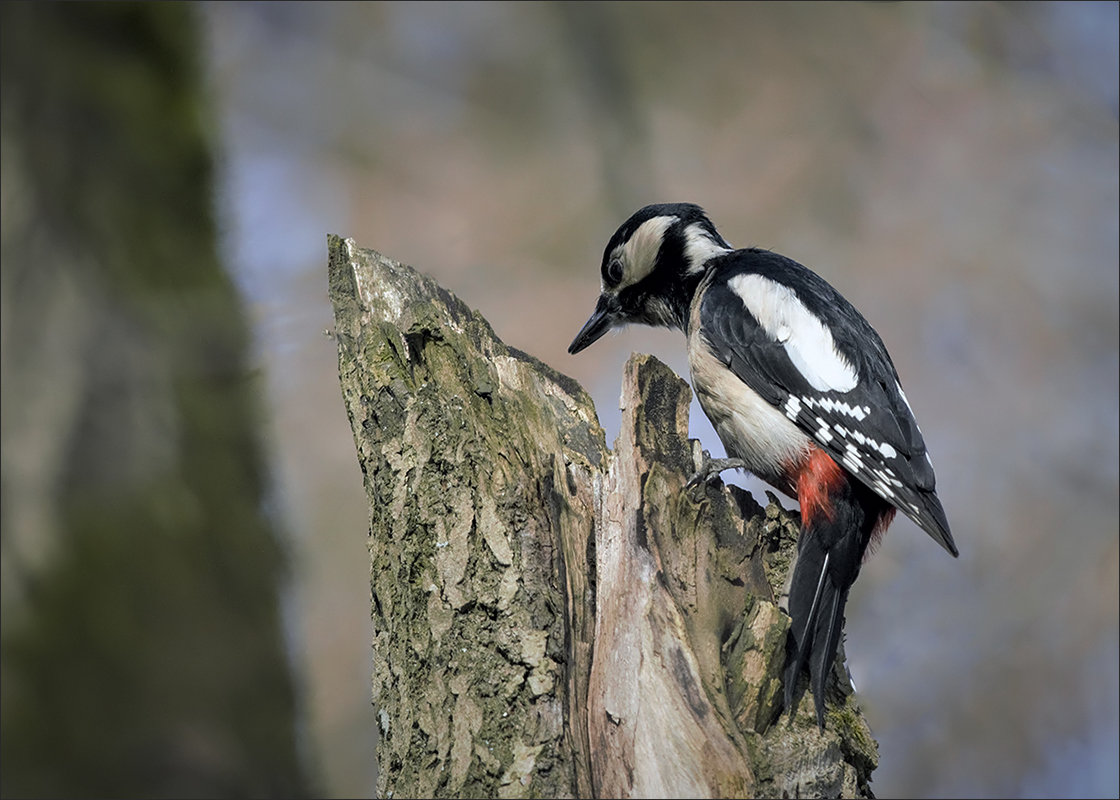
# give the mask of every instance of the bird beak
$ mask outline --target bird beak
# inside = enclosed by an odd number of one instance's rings
[[[602,294],[599,298],[594,312],[584,325],[568,348],[569,354],[576,354],[595,342],[614,326],[620,310],[617,297],[613,295]]]

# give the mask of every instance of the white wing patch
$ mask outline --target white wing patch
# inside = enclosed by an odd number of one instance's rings
[[[741,274],[730,278],[728,285],[744,303],[748,310],[771,337],[782,343],[791,361],[810,385],[819,391],[848,392],[857,385],[858,377],[854,368],[837,350],[831,333],[817,317],[806,307],[789,287],[757,274]]]

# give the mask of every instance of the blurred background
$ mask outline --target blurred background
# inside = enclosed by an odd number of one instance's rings
[[[167,763],[190,775],[201,762],[224,780],[162,784],[165,793],[371,795],[375,778],[365,495],[338,386],[326,280],[326,234],[336,232],[429,274],[487,317],[501,339],[581,381],[594,397],[610,443],[617,432],[621,366],[632,351],[651,352],[687,376],[681,334],[634,327],[572,358],[565,349],[594,306],[603,245],[626,216],[647,202],[699,202],[732,244],[769,247],[814,268],[858,306],[886,340],[928,442],[961,556],[956,561],[901,518],[866,567],[849,600],[846,647],[851,671],[882,754],[871,788],[880,796],[1117,796],[1120,741],[1120,557],[1118,19],[1118,3],[226,3],[159,6],[152,20],[128,4],[93,25],[105,6],[45,6],[67,34],[52,50],[34,35],[38,6],[4,3],[3,376],[4,794],[93,785],[130,795],[120,783],[34,783],[35,769],[83,774],[77,763]],[[91,536],[68,522],[75,485],[84,503],[112,507],[118,547],[151,566],[168,550],[151,532],[186,517],[206,547],[190,549],[195,578],[221,562],[218,576],[177,589],[181,619],[147,609],[148,627],[173,638],[195,675],[235,661],[233,689],[199,688],[242,710],[256,693],[283,718],[230,727],[160,684],[133,703],[177,721],[145,720],[164,737],[109,747],[121,702],[156,669],[97,656],[100,638],[127,642],[120,618],[180,579],[154,576],[126,591],[116,559],[73,548]],[[119,486],[184,452],[199,407],[229,408],[229,390],[244,417],[226,427],[200,422],[216,450],[185,457],[143,514],[121,512]],[[129,98],[148,101],[158,124],[130,139],[91,136],[90,115],[107,104],[135,123]],[[11,132],[38,101],[42,124],[84,155],[67,161],[36,155]],[[91,323],[89,274],[117,284],[127,313],[112,304]],[[174,170],[195,178],[214,210],[178,202],[164,178]],[[148,216],[106,217],[100,182],[142,202]],[[214,218],[185,238],[168,240],[150,218]],[[108,97],[93,97],[87,63],[111,53]],[[157,347],[162,338],[192,344],[181,375]],[[694,403],[692,431],[714,455],[724,451]],[[197,269],[230,297],[198,303]],[[145,267],[142,280],[112,272],[123,251]],[[154,82],[185,76],[189,96],[177,102]],[[66,236],[36,234],[36,214],[60,219]],[[173,401],[158,385],[218,392]],[[218,497],[223,487],[254,505],[234,513]],[[13,736],[53,751],[55,762],[10,744]],[[80,589],[42,590],[73,573],[87,576]],[[79,201],[74,176],[88,176],[97,201]],[[92,396],[108,409],[109,424],[80,409]],[[143,382],[103,379],[125,363]],[[156,161],[148,150],[184,144],[184,152]],[[11,778],[14,763],[29,763],[30,784]],[[230,547],[226,527],[258,537]],[[106,432],[129,424],[128,449]],[[67,375],[101,376],[95,392]],[[263,565],[264,575],[240,577],[243,563]],[[245,616],[211,639],[216,621]],[[54,319],[82,323],[59,335]],[[60,618],[65,635],[41,633]],[[281,776],[271,760],[296,764]]]

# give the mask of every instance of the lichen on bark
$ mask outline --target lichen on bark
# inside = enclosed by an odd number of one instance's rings
[[[568,653],[590,647],[588,544],[593,471],[607,452],[589,397],[571,381],[498,341],[487,323],[450,294],[408,269],[333,237],[330,243],[331,294],[337,309],[341,378],[370,501],[370,551],[375,632],[373,690],[381,722],[379,760],[381,793],[403,796],[563,796],[581,792],[580,758],[586,761],[578,727],[564,723],[580,711],[567,705],[574,692],[583,692]]]

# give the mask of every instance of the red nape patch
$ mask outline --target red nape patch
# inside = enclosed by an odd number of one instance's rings
[[[829,497],[831,493],[839,489],[848,479],[841,467],[824,451],[816,447],[811,447],[808,457],[802,462],[796,476],[795,485],[800,506],[803,526],[808,525],[821,514],[828,520],[833,519],[834,513]]]

